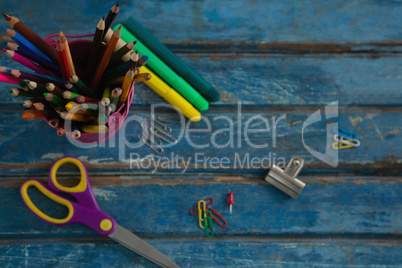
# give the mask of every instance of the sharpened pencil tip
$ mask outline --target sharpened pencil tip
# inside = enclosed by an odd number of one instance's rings
[[[119,3],[118,4],[117,2],[116,7],[119,7]]]
[[[3,29],[3,30],[7,31],[8,29],[6,27],[2,27]]]
[[[12,17],[10,17],[12,16],[4,12],[2,12],[3,17],[8,21],[11,20]]]
[[[22,116],[22,118],[26,119],[30,119],[31,118],[31,114],[29,113],[24,113]]]

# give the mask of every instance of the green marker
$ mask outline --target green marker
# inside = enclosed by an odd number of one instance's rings
[[[137,41],[136,46],[136,50],[138,50],[138,53],[149,56],[149,60],[147,62],[147,66],[151,69],[161,78],[166,82],[199,110],[202,111],[208,110],[209,104],[195,89],[176,73],[160,59],[150,50],[127,30],[123,25],[117,25],[115,29],[121,26],[121,39],[126,42]]]
[[[199,93],[207,99],[207,100],[212,102],[219,101],[220,97],[219,92],[206,81],[197,73],[193,70],[182,60],[164,45],[153,35],[143,26],[137,21],[134,18],[130,17],[123,24],[134,36],[151,50],[162,60],[169,66],[179,75],[189,82],[193,87],[197,89]]]

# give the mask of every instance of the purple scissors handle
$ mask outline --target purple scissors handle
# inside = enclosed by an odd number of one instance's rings
[[[23,200],[29,209],[40,219],[50,224],[57,225],[66,225],[76,223],[83,224],[88,226],[100,234],[106,236],[114,232],[116,225],[116,221],[111,217],[99,209],[90,186],[86,169],[81,161],[72,157],[64,157],[60,159],[52,166],[49,177],[49,187],[45,186],[36,179],[28,179],[21,187],[20,192]],[[62,219],[53,218],[47,215],[37,208],[30,198],[27,189],[32,186],[35,187],[43,194],[55,202],[65,206],[68,208],[69,212],[66,218]],[[65,163],[72,163],[79,167],[81,174],[81,179],[78,185],[71,187],[66,187],[59,184],[56,179],[56,173],[59,167]],[[57,192],[69,194],[75,198],[77,202],[71,201],[55,193]]]

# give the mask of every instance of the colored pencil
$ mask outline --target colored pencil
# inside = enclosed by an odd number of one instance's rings
[[[112,108],[109,106],[104,106],[103,108],[102,106],[101,112],[107,116],[111,116],[110,115],[112,111]]]
[[[60,40],[58,38],[56,48],[57,54],[59,58],[59,62],[63,78],[64,81],[68,81],[70,76],[70,71],[68,66],[67,59],[64,46],[62,45]]]
[[[96,112],[99,110],[99,105],[94,103],[83,103],[82,105],[81,103],[79,107],[81,111],[85,111]]]
[[[12,50],[8,50],[4,49],[6,55],[11,59],[32,70],[37,73],[40,73],[48,75],[54,75],[39,65],[36,64],[32,62],[28,59],[22,56],[18,53],[17,52]]]
[[[68,100],[72,100],[75,99],[81,95],[70,91],[64,91],[62,94],[63,97]]]
[[[113,30],[111,29],[105,29],[105,34],[103,40],[106,44],[109,42],[113,34]],[[127,43],[122,40],[123,39],[119,39],[114,50],[115,52],[119,50],[121,48]],[[122,61],[126,62],[130,60],[130,56],[128,53],[121,58],[122,60]]]
[[[13,89],[9,90],[9,93],[12,93],[10,94],[14,96],[25,97],[34,97],[39,95],[29,91],[27,92],[21,89],[15,88],[11,88]]]
[[[46,99],[48,101],[53,104],[57,106],[63,106],[65,102],[63,99],[54,94],[50,93],[43,93],[43,95]]]
[[[149,81],[152,77],[153,76],[149,73],[142,73],[140,74],[135,74],[133,80],[133,82],[142,82]],[[124,82],[124,76],[120,76],[115,78],[114,78],[106,82],[108,84],[120,84]]]
[[[65,88],[70,91],[78,94],[81,94],[84,93],[69,81],[65,81]]]
[[[96,88],[97,88],[101,78],[107,66],[118,40],[119,40],[121,31],[121,28],[119,28],[113,33],[112,37],[107,45],[106,49],[103,55],[96,72],[91,83],[91,84],[90,88],[95,92]]]
[[[137,62],[138,68],[139,68],[146,65],[147,62],[149,58],[149,56],[144,55],[140,55]]]
[[[23,80],[23,79],[18,78],[5,74],[0,74],[0,82],[2,82],[14,84],[19,84],[17,83]]]
[[[120,97],[122,92],[121,88],[114,88],[116,89],[112,90],[111,95],[111,102],[110,107],[111,105],[112,112],[115,112],[117,107],[117,105],[119,98]]]
[[[56,117],[54,118],[49,119],[48,124],[53,128],[58,128],[60,123],[60,119]]]
[[[35,46],[52,60],[53,62],[58,63],[58,59],[56,51],[43,39],[16,17],[10,15],[3,12],[2,14],[11,27],[20,34],[31,43]]]
[[[102,98],[100,102],[103,106],[106,106],[110,104],[110,97],[111,91],[110,87],[106,87],[103,93]]]
[[[37,103],[33,103],[33,105],[38,111],[49,112],[55,113],[55,112],[54,108],[48,105],[41,102],[35,102]]]
[[[85,81],[89,82],[91,81],[96,68],[97,62],[98,57],[97,56],[99,53],[101,46],[103,37],[103,33],[105,28],[105,23],[104,18],[103,16],[97,25],[91,48],[89,53],[89,57],[87,63],[86,73],[85,77]]]
[[[60,66],[52,62],[50,62],[28,50],[25,48],[13,43],[8,42],[7,45],[10,49],[18,53],[24,57],[38,64],[50,72],[54,74],[59,75],[61,74],[61,71]]]
[[[119,11],[119,3],[116,4],[116,5],[111,8],[105,20],[105,26],[106,32],[110,27],[111,25]],[[103,36],[104,36],[103,34],[102,38],[103,40]]]
[[[61,118],[66,119],[64,120],[69,120],[81,122],[96,122],[97,118],[93,116],[89,116],[77,114],[76,113],[74,114],[66,112],[61,112],[60,114]]]
[[[34,92],[39,93],[39,94],[46,93],[48,92],[45,85],[38,83],[34,81],[27,81],[29,89]]]
[[[61,125],[60,124],[58,128],[57,126],[57,134],[58,136],[62,136],[65,135],[65,131],[64,124]]]
[[[79,127],[73,126],[72,130],[71,135],[74,139],[77,139],[81,137],[81,131],[77,128]]]
[[[21,80],[23,81],[19,81],[18,83],[24,91],[29,91],[28,82],[27,80]]]
[[[90,133],[106,133],[106,132],[108,129],[106,125],[81,125],[81,128],[83,132]]]
[[[10,72],[14,77],[22,79],[27,79],[32,81],[36,81],[36,82],[45,84],[50,82],[60,84],[64,83],[63,82],[63,81],[59,79],[61,78],[49,76],[40,74],[36,74],[22,71],[15,69],[11,70],[10,71]]]
[[[79,104],[73,101],[69,101],[65,106],[66,110],[69,112],[74,108],[76,107],[76,109],[74,109],[74,112],[79,110]]]
[[[26,108],[31,108],[33,104],[34,98],[30,98],[32,99],[25,100],[23,103],[23,106]]]
[[[46,85],[45,85],[48,91],[52,93],[55,93],[61,96],[64,91],[63,89],[57,86],[52,83],[46,83]]]
[[[92,90],[86,85],[84,81],[83,81],[76,75],[72,75],[69,81],[75,85],[76,87],[89,96],[93,96],[94,94]]]
[[[136,54],[132,56],[131,57],[129,63],[129,68],[133,68],[136,69],[137,67],[139,57],[138,52],[138,51],[133,52]]]
[[[42,118],[47,116],[47,114],[43,112],[37,111],[39,110],[34,109],[30,108],[32,109],[27,109],[21,117],[27,120],[33,120]]]
[[[97,122],[100,124],[106,124],[108,121],[108,116],[107,116],[104,114],[100,114],[97,119]]]
[[[112,65],[118,61],[121,60],[122,57],[134,49],[136,42],[137,41],[132,41],[134,42],[130,42],[125,45],[117,51],[113,53],[109,62],[109,65]]]
[[[69,70],[70,76],[75,75],[76,75],[76,72],[74,64],[72,58],[68,42],[66,38],[62,32],[60,30],[59,36],[59,40],[60,38],[61,43],[64,47],[65,51],[64,51],[66,56],[67,62],[67,63]]]
[[[122,93],[119,99],[117,106],[117,108],[121,106],[126,100],[132,84],[132,82],[134,75],[134,71],[135,70],[131,69],[126,73],[126,75],[121,88],[122,89]]]
[[[9,37],[13,39],[14,41],[20,45],[24,46],[28,49],[32,51],[39,56],[49,61],[51,61],[48,57],[35,46],[27,40],[22,36],[15,31],[11,29],[6,29],[8,28],[3,27]]]
[[[99,100],[85,96],[82,95],[78,97],[77,96],[76,101],[80,103],[85,103],[83,102],[88,103],[86,102],[98,104],[99,102]]]

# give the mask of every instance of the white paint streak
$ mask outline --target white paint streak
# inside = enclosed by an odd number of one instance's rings
[[[41,159],[48,159],[55,160],[60,158],[64,156],[64,154],[62,153],[47,153],[49,154],[42,155]]]
[[[108,158],[92,159],[90,161],[88,156],[81,156],[77,158],[81,160],[81,161],[86,162],[92,164],[99,164],[101,162],[111,161],[114,159],[112,158]]]
[[[113,198],[117,197],[117,196],[114,191],[108,190],[97,188],[93,188],[93,192],[96,199],[100,199],[100,198],[107,201],[111,199],[109,198]]]

